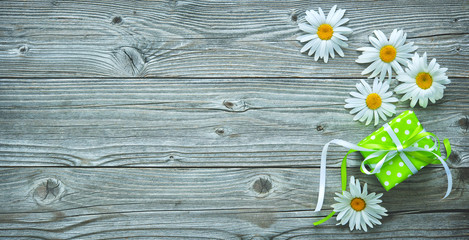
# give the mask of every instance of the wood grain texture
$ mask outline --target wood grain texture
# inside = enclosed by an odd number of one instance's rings
[[[346,57],[334,59],[328,64],[314,62],[312,58],[300,53],[301,43],[295,40],[301,33],[296,25],[303,20],[305,10],[321,8],[328,10],[332,4],[321,1],[298,0],[285,2],[273,1],[201,1],[197,0],[179,1],[55,1],[0,1],[0,56],[0,76],[5,77],[245,77],[336,77],[357,78],[366,66],[354,62],[360,53],[354,49],[369,45],[368,36],[377,28],[388,34],[395,28],[401,28],[408,32],[408,38],[419,46],[419,53],[427,52],[430,58],[436,57],[441,65],[449,68],[448,73],[450,77],[468,77],[469,19],[467,1],[419,1],[405,2],[383,1],[340,1],[335,3],[347,10],[346,17],[351,18],[348,26],[355,30],[350,38],[349,47],[345,51]]]
[[[314,228],[311,223],[329,213],[333,192],[340,189],[339,169],[329,169],[328,187],[332,190],[327,193],[325,210],[318,213],[313,212],[317,191],[318,169],[284,169],[268,168],[246,169],[225,168],[211,169],[107,168],[103,169],[87,168],[2,168],[0,172],[0,191],[10,197],[0,197],[0,237],[8,236],[49,239],[93,238],[166,238],[267,239],[323,238],[351,238],[348,228],[336,226],[333,220]],[[467,237],[469,220],[465,206],[468,196],[467,169],[453,169],[456,184],[451,196],[442,202],[438,200],[445,190],[443,173],[435,169],[425,169],[383,196],[384,205],[391,215],[383,219],[383,226],[372,229],[367,234],[358,232],[355,236],[369,238],[430,237]],[[369,184],[370,191],[383,191],[373,176],[359,177]],[[255,184],[264,180],[264,190]],[[350,174],[361,174],[355,168]],[[436,187],[429,190],[425,188],[429,184]],[[408,201],[418,197],[420,201]]]
[[[0,83],[0,165],[5,166],[217,166],[245,166],[319,166],[320,153],[325,142],[338,138],[357,143],[384,123],[375,127],[352,121],[352,117],[344,107],[344,101],[358,80],[328,79],[24,79],[2,79]],[[452,167],[467,167],[469,163],[469,150],[467,128],[469,83],[464,79],[456,79],[447,87],[444,99],[426,109],[415,108],[415,112],[427,130],[433,132],[440,138],[449,138],[453,147],[453,157],[449,160]],[[347,149],[333,146],[329,154],[329,165],[338,166]],[[408,102],[398,104],[398,113],[409,109]],[[361,159],[357,153],[351,156],[352,163]]]
[[[448,0],[388,1],[341,1],[333,2],[297,0],[288,1],[136,0],[72,1],[68,0],[8,1],[0,3],[0,239],[334,239],[444,238],[465,239],[469,237],[468,201],[469,151],[469,53],[469,1]],[[452,81],[447,87],[444,98],[424,109],[418,107],[414,109],[423,126],[441,139],[449,138],[453,151],[448,162],[454,181],[451,196],[441,201],[447,185],[442,165],[430,165],[383,195],[383,205],[389,212],[382,225],[366,232],[350,231],[331,220],[315,228],[312,223],[329,214],[334,194],[340,190],[340,162],[347,150],[334,146],[329,149],[325,208],[319,213],[313,212],[318,191],[320,153],[325,142],[337,138],[356,143],[378,128],[353,121],[343,102],[354,89],[365,66],[354,62],[360,53],[355,49],[369,45],[368,38],[376,28],[388,34],[395,28],[403,28],[408,34],[408,40],[419,46],[418,51],[438,60]],[[343,58],[336,58],[325,64],[300,53],[298,23],[303,21],[305,10],[321,7],[327,12],[334,3],[347,10],[348,26],[354,30]],[[358,166],[362,158],[357,152],[349,157],[348,174],[368,183],[370,191],[385,192],[375,177],[362,174]],[[410,109],[407,101],[396,104],[398,113]]]

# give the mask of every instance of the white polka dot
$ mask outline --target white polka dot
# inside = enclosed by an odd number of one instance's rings
[[[420,169],[421,169],[425,166],[421,166]]]
[[[374,134],[372,137],[371,135],[371,139],[374,140],[375,138]]]
[[[398,118],[397,117],[396,122],[400,122],[401,120],[402,119]]]
[[[381,168],[380,170],[376,173],[380,173],[381,172]]]
[[[430,139],[430,136],[426,136],[427,139]]]
[[[418,122],[417,125],[420,126],[420,122]]]
[[[404,166],[404,163],[403,162],[399,162],[399,166],[402,167]]]
[[[409,111],[410,114],[414,113],[412,112],[414,111]]]
[[[402,177],[402,174],[401,173],[397,173],[397,177]]]
[[[409,119],[408,121],[407,119],[407,124],[411,124],[412,121]]]
[[[397,186],[399,184],[397,183],[394,185]]]
[[[387,175],[391,175],[391,171],[387,171],[386,173]]]
[[[388,180],[387,182],[386,180],[384,183],[385,186],[388,186],[389,184]]]
[[[398,127],[397,129],[396,127],[394,130],[395,133],[398,133],[399,131]]]
[[[409,133],[409,130],[405,130],[405,134],[408,135],[409,135],[410,131]]]
[[[424,148],[428,150],[429,149],[429,145],[425,145]]]
[[[418,147],[418,143],[416,143],[415,142],[414,147]]]
[[[391,161],[390,160],[389,165],[392,165],[393,163],[393,161]]]
[[[409,177],[413,174],[409,174],[408,177]]]
[[[381,139],[384,143],[386,141],[386,137],[382,137]]]

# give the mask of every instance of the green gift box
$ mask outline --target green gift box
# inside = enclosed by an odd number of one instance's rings
[[[319,181],[318,202],[314,211],[320,211],[323,204],[326,188],[326,168],[327,152],[330,144],[335,144],[350,149],[343,159],[341,167],[341,175],[342,191],[346,191],[347,183],[347,156],[352,152],[360,151],[364,158],[361,164],[361,171],[366,174],[374,174],[385,189],[387,191],[417,172],[425,166],[429,164],[442,164],[446,174],[448,182],[447,190],[443,199],[447,197],[450,193],[452,188],[452,176],[449,168],[445,161],[451,155],[451,147],[448,139],[443,139],[443,144],[446,150],[446,158],[442,159],[439,147],[440,143],[438,139],[434,134],[425,131],[413,111],[405,111],[389,122],[368,136],[357,144],[345,141],[341,139],[334,139],[326,143],[323,148],[321,154],[320,176]],[[323,219],[313,224],[315,225],[320,224],[332,216],[334,212]]]
[[[431,163],[440,163],[435,154],[441,157],[438,141],[435,144],[434,139],[428,136],[420,139],[415,139],[416,136],[425,131],[413,111],[405,111],[392,120],[386,125],[380,128],[365,138],[356,145],[361,146],[391,146],[395,148],[396,144],[389,131],[393,132],[403,146],[409,145],[413,147],[417,147],[426,149],[430,149],[436,144],[435,148],[429,152],[420,152],[416,153],[408,152],[403,156],[396,152],[394,157],[384,163],[379,171],[375,173],[377,178],[385,189],[387,191],[414,174],[411,169],[415,172],[421,169],[425,166]],[[372,157],[366,161],[366,166],[373,169],[379,161],[383,159],[384,153],[377,157]],[[361,153],[365,159],[373,152],[361,151]],[[385,127],[389,128],[386,131]]]

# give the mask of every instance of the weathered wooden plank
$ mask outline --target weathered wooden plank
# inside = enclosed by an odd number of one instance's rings
[[[354,62],[360,53],[354,50],[359,47],[369,45],[367,38],[377,28],[389,34],[394,28],[402,28],[409,33],[409,37],[420,47],[419,52],[428,52],[429,57],[436,57],[442,66],[449,68],[448,74],[453,77],[468,77],[467,63],[469,58],[465,51],[469,46],[469,11],[466,1],[433,1],[424,0],[408,2],[381,1],[333,2],[348,10],[346,17],[351,19],[349,25],[355,31],[349,42],[350,47],[345,50],[346,57],[333,60],[328,64],[314,62],[312,58],[298,52],[302,45],[294,39],[301,34],[297,26],[297,21],[302,21],[305,10],[320,7],[328,9],[334,4],[321,1],[234,1],[153,1],[135,2],[112,1],[1,1],[0,6],[0,48],[0,77],[88,77],[102,76],[125,77],[132,76],[167,77],[360,77],[360,73],[365,67]]]
[[[348,228],[336,226],[334,219],[316,228],[311,224],[329,212],[333,192],[340,189],[339,169],[328,170],[328,186],[325,209],[319,213],[312,212],[316,199],[319,169],[294,169],[260,168],[253,169],[215,168],[211,169],[137,168],[1,168],[0,173],[0,205],[0,237],[31,237],[47,239],[152,237],[159,238],[192,238],[249,239],[256,237],[272,239],[303,238],[324,238],[333,234],[334,238],[381,238],[418,236],[445,237],[464,237],[468,229],[467,207],[468,193],[467,168],[452,169],[455,183],[452,193],[448,199],[440,201],[446,186],[444,174],[436,169],[425,169],[383,196],[383,206],[389,210],[390,216],[385,218],[382,226],[372,229],[368,233],[360,232],[349,233]],[[348,174],[359,176],[362,181],[368,182],[370,191],[383,192],[374,176],[365,176],[356,169],[351,169]]]
[[[4,79],[0,81],[0,165],[5,166],[219,166],[318,166],[322,147],[326,141],[338,138],[353,142],[357,142],[368,135],[383,123],[376,127],[352,121],[353,116],[343,107],[344,101],[358,80],[329,79],[111,79]],[[457,78],[448,86],[444,99],[426,109],[415,108],[416,113],[427,130],[433,132],[442,139],[449,138],[453,147],[453,156],[450,160],[452,167],[467,167],[469,163],[469,149],[467,132],[469,109],[468,99],[469,81]],[[329,155],[329,164],[338,167],[346,149],[332,146]],[[410,108],[406,102],[398,104],[398,113]],[[358,154],[350,156],[352,160],[361,160]]]

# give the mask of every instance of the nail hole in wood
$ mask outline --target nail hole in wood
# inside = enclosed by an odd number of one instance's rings
[[[292,13],[291,18],[292,21],[296,22],[297,20],[297,14],[296,13]]]
[[[218,128],[215,130],[216,134],[221,135],[223,135],[225,132],[223,128]]]

